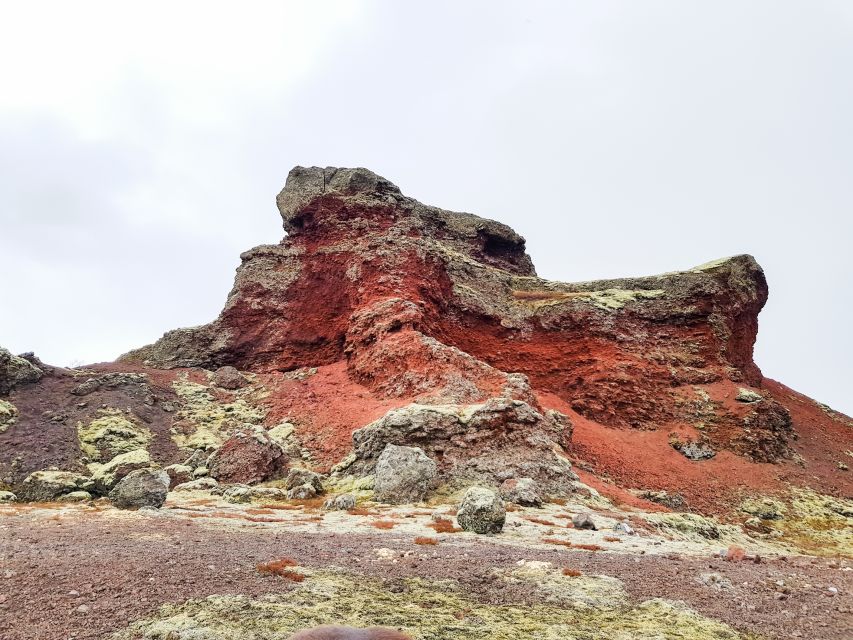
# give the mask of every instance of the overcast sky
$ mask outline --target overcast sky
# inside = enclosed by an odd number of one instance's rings
[[[853,298],[853,3],[825,1],[596,2],[210,2],[27,2],[4,4],[0,35],[0,344],[16,352],[31,350],[56,365],[101,361],[157,339],[167,329],[207,322],[220,312],[242,250],[279,241],[283,234],[274,199],[292,165],[367,166],[423,202],[503,220],[524,235],[540,276],[567,281],[660,273],[739,253],[752,253],[766,270],[771,297],[761,316],[756,358],[766,375],[852,414]]]

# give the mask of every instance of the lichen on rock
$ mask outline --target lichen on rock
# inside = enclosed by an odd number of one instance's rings
[[[91,462],[108,461],[118,455],[139,449],[146,449],[152,437],[150,431],[134,419],[132,415],[117,409],[107,408],[98,411],[98,417],[87,424],[81,422],[76,426],[81,449]]]
[[[244,395],[230,401],[217,401],[209,388],[204,385],[191,381],[186,374],[182,374],[171,384],[181,402],[172,431],[172,438],[179,447],[190,449],[212,449],[218,447],[237,430],[247,425],[257,425],[262,423],[265,416],[264,410],[251,404]]]
[[[0,399],[0,433],[5,432],[15,421],[18,412],[15,406],[10,402]]]

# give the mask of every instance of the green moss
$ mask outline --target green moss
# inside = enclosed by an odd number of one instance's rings
[[[78,423],[77,431],[81,449],[86,456],[92,461],[107,461],[118,455],[140,449],[146,449],[152,437],[149,430],[129,419],[125,413],[116,409],[101,409],[98,417],[88,424]]]
[[[174,381],[172,386],[182,402],[172,429],[172,438],[179,447],[194,449],[206,449],[218,447],[237,429],[247,424],[258,425],[262,423],[265,416],[265,411],[250,404],[246,399],[252,390],[244,390],[238,398],[232,402],[218,402],[206,386],[189,381],[185,373]]]
[[[719,524],[712,519],[697,514],[687,513],[650,513],[643,515],[645,519],[656,526],[664,532],[674,535],[680,538],[696,542],[715,540],[731,542],[740,542],[745,540],[745,536],[738,526]]]
[[[511,570],[499,570],[495,573],[508,583],[523,582],[534,585],[545,595],[544,602],[580,608],[623,608],[627,606],[628,596],[622,582],[615,578],[602,575],[590,575],[568,576],[563,574],[562,570],[548,562],[534,561],[521,561]]]
[[[784,519],[764,523],[782,534],[780,540],[794,546],[798,549],[816,555],[853,557],[853,500],[830,497],[807,489],[796,489],[792,491],[789,509],[790,513]]]
[[[18,413],[16,407],[9,402],[0,399],[0,433],[5,432],[15,421]]]
[[[105,464],[93,463],[88,464],[87,467],[92,475],[92,479],[98,486],[110,488],[114,485],[117,475],[120,471],[126,471],[145,467],[151,464],[150,456],[147,450],[143,449],[138,449],[129,452],[117,455]]]
[[[332,623],[363,627],[375,625],[401,629],[417,640],[555,640],[611,638],[616,640],[674,638],[685,640],[745,638],[727,625],[705,618],[681,605],[654,599],[635,606],[599,607],[567,607],[555,604],[513,605],[489,605],[474,600],[453,581],[428,582],[417,578],[407,579],[404,592],[395,593],[385,589],[380,581],[329,571],[314,573],[292,590],[255,599],[244,596],[215,596],[162,607],[154,617],[137,622],[113,636],[114,640],[144,639],[149,640],[280,640],[297,630]]]
[[[653,299],[664,295],[666,293],[662,290],[636,290],[614,289],[607,289],[600,291],[588,292],[586,297],[591,301],[593,305],[601,309],[609,311],[621,309],[625,304],[639,300]]]
[[[774,520],[782,518],[787,510],[785,504],[781,501],[769,498],[755,497],[744,499],[739,506],[740,511],[754,516],[764,520]]]

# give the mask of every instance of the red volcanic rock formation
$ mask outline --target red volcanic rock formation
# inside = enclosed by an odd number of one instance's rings
[[[852,493],[844,450],[853,449],[850,419],[763,377],[752,356],[760,312],[768,293],[763,271],[751,256],[736,256],[687,270],[648,277],[574,283],[538,279],[521,236],[501,223],[420,204],[388,181],[365,169],[295,168],[277,200],[287,235],[280,244],[258,247],[245,253],[221,316],[206,326],[170,331],[162,339],[110,363],[71,370],[49,367],[31,357],[0,356],[0,488],[18,488],[29,473],[52,467],[77,473],[107,473],[85,453],[94,447],[126,452],[141,464],[183,464],[184,471],[212,464],[208,472],[224,481],[256,482],[302,466],[356,476],[371,473],[386,444],[420,447],[435,463],[439,482],[460,486],[481,481],[496,487],[509,478],[532,478],[545,498],[577,489],[577,478],[621,500],[638,500],[622,488],[670,492],[692,509],[717,512],[739,502],[744,487],[772,493],[788,486],[808,486],[835,496]]]
[[[684,423],[701,426],[701,441],[714,448],[728,448],[758,460],[772,460],[787,455],[791,424],[786,409],[768,397],[756,406],[725,401],[742,385],[760,388],[763,378],[752,357],[759,313],[768,296],[763,271],[751,256],[736,256],[680,272],[648,277],[569,284],[538,279],[521,237],[502,223],[424,205],[403,195],[395,185],[365,169],[297,168],[291,172],[277,202],[288,236],[278,245],[258,247],[243,254],[234,287],[219,318],[209,325],[169,332],[159,342],[125,355],[123,359],[161,368],[233,366],[243,371],[273,372],[345,361],[350,378],[383,396],[412,398],[422,402],[477,403],[506,392],[508,373],[525,373],[533,388],[555,394],[580,415],[608,426],[658,430]],[[530,389],[524,386],[518,399],[530,400]]]

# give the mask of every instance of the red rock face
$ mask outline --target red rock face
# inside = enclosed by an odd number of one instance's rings
[[[620,500],[637,501],[583,469],[617,480],[620,487],[665,490],[683,495],[691,508],[714,512],[746,486],[772,491],[796,482],[832,494],[851,494],[850,476],[839,471],[840,452],[853,448],[849,419],[764,378],[752,358],[759,315],[769,293],[763,272],[752,256],[737,256],[684,271],[656,276],[571,284],[537,278],[522,237],[501,223],[427,206],[405,196],[390,182],[364,169],[293,169],[277,201],[287,235],[281,244],[257,247],[245,253],[221,316],[206,326],[171,331],[154,344],[129,353],[118,362],[93,368],[93,373],[140,372],[149,377],[150,393],[103,386],[85,407],[73,393],[78,373],[49,370],[38,384],[9,376],[7,396],[19,411],[11,428],[0,430],[0,480],[20,481],[26,473],[52,465],[81,470],[74,424],[91,420],[98,403],[128,408],[149,426],[153,459],[162,464],[183,461],[190,452],[177,450],[169,434],[181,430],[181,398],[174,398],[173,382],[183,375],[203,386],[219,367],[233,366],[263,390],[264,427],[293,422],[296,440],[282,457],[269,448],[231,439],[220,449],[218,474],[225,482],[251,482],[281,475],[281,465],[292,454],[323,472],[355,453],[350,469],[368,471],[385,442],[421,447],[435,459],[441,479],[486,480],[498,486],[505,478],[533,477],[546,491],[563,492],[575,473],[561,471],[569,457],[583,481]],[[233,401],[242,393],[242,377],[232,375],[235,384],[214,375],[211,395]],[[445,417],[426,420],[422,405],[441,407]],[[42,443],[46,420],[63,439]],[[483,407],[503,407],[486,421]],[[516,420],[521,410],[534,419]]]
[[[749,256],[738,256],[683,272],[643,278],[569,284],[537,279],[521,237],[500,223],[426,206],[402,195],[391,183],[366,170],[296,169],[277,200],[288,234],[281,245],[261,247],[246,253],[224,311],[213,324],[176,334],[127,356],[158,367],[232,365],[243,371],[275,372],[346,361],[350,377],[381,395],[462,403],[481,402],[498,394],[509,372],[525,373],[534,388],[555,393],[581,415],[608,426],[658,429],[685,422],[694,424],[695,387],[720,383],[731,393],[740,385],[760,387],[763,378],[752,358],[758,315],[768,296],[762,268]],[[704,437],[713,445],[768,460],[787,455],[785,419],[751,421],[752,440],[726,433],[744,417],[722,412],[709,423]],[[776,444],[767,446],[765,432]]]

